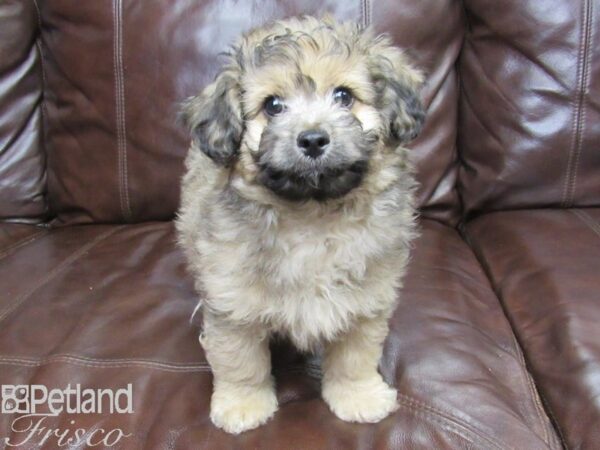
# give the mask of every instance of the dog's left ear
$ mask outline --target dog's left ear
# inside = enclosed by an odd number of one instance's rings
[[[405,144],[415,139],[420,132],[425,118],[425,113],[418,93],[423,82],[423,77],[421,73],[412,67],[401,50],[388,44],[387,39],[372,45],[369,63],[369,69],[376,93],[376,105],[386,121],[386,130],[389,140],[396,144]]]
[[[193,141],[196,147],[207,155],[217,164],[227,167],[231,165],[238,155],[243,129],[243,123],[241,105],[241,96],[239,84],[239,69],[233,65],[223,69],[212,83],[205,88],[199,95],[189,99],[184,103],[181,116],[191,131]]]

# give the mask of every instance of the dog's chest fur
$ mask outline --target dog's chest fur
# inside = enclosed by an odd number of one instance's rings
[[[198,269],[203,286],[208,295],[207,305],[212,311],[246,324],[257,324],[289,336],[300,348],[310,348],[323,339],[329,340],[350,326],[358,317],[373,316],[387,310],[394,301],[398,277],[402,274],[408,253],[406,246],[413,229],[412,209],[406,202],[406,194],[399,185],[374,202],[362,205],[326,211],[321,208],[305,208],[283,211],[243,199],[230,187],[218,194],[205,197],[198,211],[192,244],[200,262]]]

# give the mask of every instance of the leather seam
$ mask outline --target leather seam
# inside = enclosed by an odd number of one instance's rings
[[[49,234],[47,230],[40,230],[32,235],[30,235],[25,237],[13,243],[0,251],[0,261],[9,255],[9,254],[17,249],[35,241],[43,235]]]
[[[64,363],[78,365],[95,368],[111,368],[144,367],[153,368],[159,370],[178,372],[210,372],[212,367],[207,363],[181,363],[149,359],[123,358],[108,359],[88,357],[80,355],[76,355],[65,353],[40,358],[23,356],[18,356],[0,355],[0,364],[33,367],[37,367],[54,363]],[[321,370],[306,371],[312,366],[299,365],[301,366],[288,366],[275,371],[284,373],[305,373],[311,376],[316,376]]]
[[[492,138],[496,142],[500,148],[505,147],[501,140],[493,131],[490,126],[486,124],[484,120],[482,119],[473,106],[473,102],[469,96],[468,90],[463,88],[461,95],[461,107],[464,109],[468,107],[473,117],[480,126],[484,129],[488,136]],[[468,161],[463,159],[465,166],[462,171],[470,170],[472,168],[468,165]],[[465,45],[467,45],[467,41],[465,41]]]
[[[571,146],[568,157],[563,190],[563,197],[562,206],[566,207],[573,206],[578,167],[582,148],[586,114],[585,100],[590,68],[591,64],[589,64],[593,16],[592,11],[592,0],[584,0],[582,14],[581,35],[578,55],[577,70],[577,89],[575,98],[572,104],[573,109]]]
[[[529,392],[537,416],[543,432],[542,440],[547,444],[550,445],[550,432],[548,428],[548,423],[543,419],[546,416],[537,390],[527,367],[523,353],[515,335],[511,333],[514,351],[518,361],[522,368],[521,373],[524,380],[524,383]]]
[[[54,278],[59,275],[67,269],[80,258],[85,255],[88,251],[100,242],[122,228],[122,226],[120,227],[112,228],[96,237],[87,243],[83,245],[77,250],[70,255],[60,264],[50,271],[42,278],[32,285],[26,292],[22,294],[12,303],[0,313],[0,323],[29,298],[35,292]]]
[[[522,350],[518,335],[508,310],[501,297],[500,292],[496,291],[493,281],[494,280],[489,265],[485,259],[478,250],[474,247],[469,234],[465,232],[464,237],[465,240],[471,248],[474,254],[485,273],[495,294],[510,330],[512,337],[518,348]],[[566,447],[562,431],[559,424],[555,419],[550,407],[547,403],[543,403],[545,407],[544,411],[551,422],[549,425],[554,427],[563,447]],[[522,351],[520,354],[523,359],[524,368],[530,375],[535,384],[535,378],[533,373],[528,368],[528,364],[525,355]],[[539,392],[540,400],[542,397],[542,392]]]
[[[42,24],[41,12],[38,4],[37,0],[33,0],[33,4],[36,10],[37,19],[38,25],[38,31],[39,35],[36,41],[36,46],[40,57],[40,61],[42,80],[42,93],[41,97],[42,109],[42,114],[47,117],[45,102],[45,90],[47,86],[47,82],[45,64],[45,60],[41,42]]]
[[[115,102],[115,112],[117,147],[117,155],[118,159],[117,170],[119,189],[119,198],[122,217],[124,214],[124,204],[121,180],[121,154],[119,118],[120,118],[119,97],[118,92],[119,90],[118,85],[119,75],[118,77],[117,60],[117,15],[116,10],[117,0],[113,0],[112,4],[113,10],[113,74],[115,86],[114,88]]]
[[[577,147],[576,148],[572,174],[572,179],[569,191],[570,193],[570,198],[567,204],[572,205],[574,202],[575,192],[577,184],[577,179],[580,163],[581,154],[583,150],[583,142],[585,131],[585,127],[587,115],[587,110],[585,98],[588,87],[590,75],[590,53],[589,49],[591,45],[591,27],[593,19],[592,11],[593,7],[593,3],[589,0],[588,24],[586,28],[586,56],[584,60],[583,78],[580,105],[581,112],[579,121]]]
[[[36,11],[38,27],[38,34],[35,45],[40,58],[41,80],[41,97],[40,101],[41,105],[41,132],[42,138],[40,143],[43,159],[43,173],[45,180],[45,189],[43,194],[44,198],[44,207],[45,215],[49,213],[48,194],[48,185],[47,181],[48,173],[48,169],[46,145],[45,132],[47,125],[49,115],[48,115],[46,103],[46,94],[48,87],[46,72],[46,65],[42,41],[42,16],[37,0],[32,0],[34,7]]]
[[[475,445],[475,441],[468,436],[468,433],[464,433],[464,431],[457,427],[453,426],[445,421],[441,420],[436,416],[427,413],[419,408],[413,406],[409,404],[399,401],[399,406],[411,412],[415,417],[424,419],[432,422],[438,425],[443,429],[451,433],[456,435],[460,438],[472,445]]]
[[[56,355],[43,358],[12,357],[0,356],[0,365],[10,365],[32,367],[38,367],[54,363],[63,363],[76,365],[91,368],[105,368],[109,369],[116,368],[136,368],[134,367],[148,368],[170,372],[210,372],[210,366],[206,364],[182,364],[170,363],[148,360],[122,359],[124,360],[104,360],[82,357],[71,355]]]
[[[551,435],[553,436],[552,442],[557,449],[568,449],[564,436],[561,429],[558,425],[558,422],[548,402],[541,391],[539,391],[539,396],[542,403],[542,406],[548,417],[550,430],[555,432]],[[554,428],[551,427],[554,425]]]
[[[580,104],[581,110],[578,144],[575,155],[575,161],[573,167],[572,181],[570,191],[570,200],[569,204],[573,204],[577,182],[578,170],[580,163],[581,154],[583,150],[583,136],[585,132],[585,127],[587,115],[586,98],[586,91],[588,90],[590,77],[591,63],[591,50],[590,52],[592,38],[594,14],[593,13],[593,2],[588,0],[589,7],[587,13],[586,41],[585,46],[586,50],[585,53],[583,75],[584,78],[582,83],[581,98]]]
[[[365,28],[369,27],[371,23],[370,10],[370,4],[369,0],[362,0],[361,3],[361,20],[363,28]]]
[[[126,106],[124,88],[123,43],[122,0],[113,0],[113,69],[115,81],[115,97],[116,119],[117,143],[119,194],[122,218],[127,222],[131,221],[132,217],[128,186],[127,141],[126,137],[127,131],[126,125],[125,110]]]
[[[449,424],[455,426],[461,427],[467,433],[480,439],[483,439],[487,441],[495,447],[501,450],[509,448],[506,444],[493,437],[488,435],[480,430],[477,430],[474,426],[455,416],[450,413],[441,410],[414,398],[401,393],[398,393],[398,401],[402,404],[416,408],[431,417]]]
[[[474,278],[467,275],[459,272],[451,268],[442,266],[435,266],[429,265],[412,263],[415,268],[420,268],[426,270],[434,271],[438,271],[450,274],[455,276],[462,280],[467,282],[478,288],[486,290],[490,290],[490,285],[479,281]],[[482,275],[485,276],[485,274]]]
[[[600,225],[588,214],[582,210],[576,209],[569,211],[575,215],[593,232],[600,237]]]

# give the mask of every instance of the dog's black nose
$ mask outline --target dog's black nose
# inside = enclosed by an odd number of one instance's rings
[[[305,155],[311,158],[317,158],[323,154],[327,145],[331,142],[329,136],[324,130],[310,129],[312,130],[305,130],[298,135],[297,144],[303,151]]]

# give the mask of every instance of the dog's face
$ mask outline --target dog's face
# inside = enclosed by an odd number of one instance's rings
[[[314,199],[320,201],[341,197],[360,185],[371,169],[373,159],[395,151],[398,146],[414,138],[420,129],[424,116],[417,92],[422,77],[406,61],[401,51],[391,45],[386,37],[376,37],[349,24],[340,25],[311,18],[287,20],[252,32],[235,45],[228,62],[215,81],[186,105],[186,117],[193,131],[195,146],[221,165],[240,171],[247,180],[260,185],[284,199],[294,201]]]

